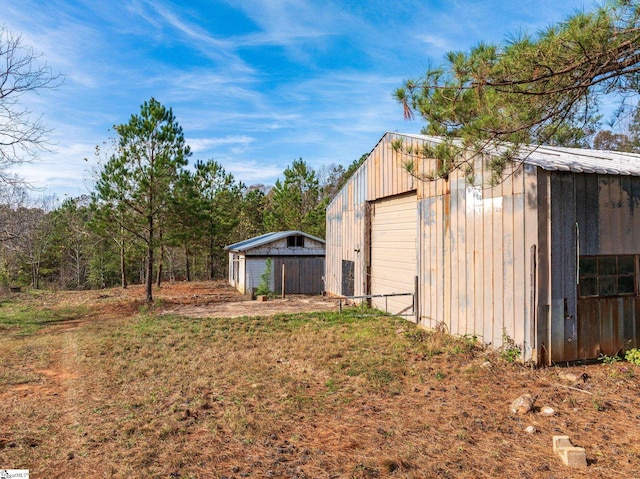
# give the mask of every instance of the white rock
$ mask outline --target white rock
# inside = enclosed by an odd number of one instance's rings
[[[525,430],[525,432],[529,434],[533,434],[537,432],[536,428],[534,426],[530,425]]]
[[[558,375],[559,378],[565,380],[569,382],[576,382],[580,379],[582,378],[582,374],[580,374],[573,372],[560,372]]]
[[[554,408],[547,406],[543,407],[542,407],[540,411],[540,415],[548,417],[553,416],[555,415],[555,411]]]
[[[531,411],[534,405],[534,401],[533,397],[529,394],[525,394],[514,400],[511,404],[510,409],[513,414],[525,414]]]

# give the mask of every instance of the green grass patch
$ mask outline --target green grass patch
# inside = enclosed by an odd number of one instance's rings
[[[54,308],[50,308],[40,305],[35,302],[27,302],[14,300],[10,300],[0,303],[0,330],[6,330],[19,335],[30,335],[45,326],[65,321],[83,318],[88,312],[88,308],[84,306]]]

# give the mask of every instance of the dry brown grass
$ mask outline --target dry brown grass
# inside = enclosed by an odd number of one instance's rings
[[[203,293],[194,293],[193,287],[209,291],[208,302],[233,300],[235,294],[219,285],[203,284],[164,289],[163,305],[146,312],[137,301],[135,290],[31,295],[1,304],[0,313],[10,317],[19,304],[43,320],[24,330],[13,321],[5,323],[0,343],[0,468],[29,468],[33,477],[114,478],[239,478],[243,477],[312,478],[364,478],[387,477],[422,478],[587,478],[636,477],[640,466],[639,420],[640,414],[639,369],[627,363],[597,364],[575,368],[590,375],[585,384],[568,384],[558,378],[559,368],[534,370],[502,361],[498,356],[479,349],[467,339],[426,332],[403,320],[356,309],[340,314],[330,312],[260,317],[198,319],[159,313],[196,302],[205,307]],[[566,469],[552,453],[551,436],[568,434],[575,445],[586,448],[589,465],[585,470]],[[525,392],[537,396],[536,407],[551,405],[558,414],[544,418],[537,412],[518,417],[509,413],[509,402]],[[531,436],[523,430],[533,424],[539,431]],[[57,321],[45,322],[48,314]]]

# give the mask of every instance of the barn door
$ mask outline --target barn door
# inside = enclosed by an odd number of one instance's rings
[[[277,294],[282,294],[282,268],[283,264],[285,268],[285,294],[321,294],[324,290],[324,284],[323,280],[324,270],[324,257],[313,257],[301,256],[299,257],[276,257],[274,260],[274,292]]]
[[[371,237],[371,295],[376,295],[398,293],[414,293],[417,257],[416,251],[417,211],[417,198],[415,193],[406,195],[376,201],[373,206],[371,214],[372,218]],[[399,296],[386,298],[372,298],[372,305],[376,308],[389,311],[394,314],[413,314],[413,296]]]

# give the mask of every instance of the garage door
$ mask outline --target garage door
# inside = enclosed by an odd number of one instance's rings
[[[413,293],[415,288],[416,264],[417,199],[415,194],[376,201],[372,213],[371,248],[371,294]],[[374,307],[382,310],[386,309],[393,314],[412,314],[413,296],[401,296],[385,298],[373,298],[372,302]]]

